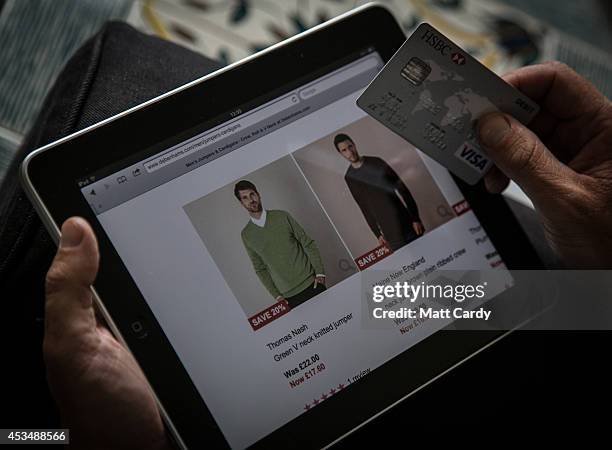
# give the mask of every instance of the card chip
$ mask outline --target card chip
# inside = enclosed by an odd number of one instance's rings
[[[419,86],[427,77],[431,71],[431,67],[426,63],[420,59],[416,57],[412,57],[406,65],[402,68],[401,73],[402,76],[415,86]]]

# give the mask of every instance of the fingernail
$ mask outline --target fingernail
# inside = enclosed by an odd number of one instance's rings
[[[78,246],[81,242],[84,234],[83,229],[79,221],[72,219],[65,222],[62,227],[61,232],[60,246],[65,248]]]
[[[508,120],[503,114],[497,113],[492,113],[481,118],[478,125],[480,141],[485,147],[496,147],[500,144],[507,132],[509,132],[511,128],[510,122]]]

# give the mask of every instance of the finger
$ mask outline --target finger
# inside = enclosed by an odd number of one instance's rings
[[[492,193],[498,194],[504,191],[507,187],[509,183],[508,177],[497,167],[493,166],[485,176],[485,185],[488,191]]]
[[[499,113],[492,113],[480,118],[478,125],[478,133],[481,141],[488,154],[499,169],[508,177],[516,182],[534,202],[543,201],[566,183],[570,183],[576,178],[576,174],[566,166],[557,160],[536,135],[510,116]]]
[[[61,238],[59,248],[46,277],[45,328],[45,339],[52,339],[77,338],[88,332],[95,331],[96,322],[90,287],[96,276],[98,268],[99,253],[96,239],[92,229],[83,218],[71,218],[64,223],[61,230]]]
[[[597,117],[602,109],[606,107],[608,100],[595,86],[564,64],[555,61],[519,69],[505,76],[505,80],[516,87],[541,106],[540,111],[528,125],[549,147],[561,161],[568,162],[572,160],[588,140],[594,135],[598,134],[604,125]]]
[[[97,325],[103,327],[108,328],[108,324],[105,318],[99,308],[94,308],[94,312],[96,320]]]
[[[559,62],[547,62],[542,64],[527,66],[516,70],[504,76],[504,80],[518,89],[548,111],[553,112],[560,119],[566,120],[582,116],[600,108],[604,98],[594,85],[581,76],[568,66]]]

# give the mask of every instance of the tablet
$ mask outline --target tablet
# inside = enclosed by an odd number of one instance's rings
[[[91,223],[99,239],[101,254],[100,271],[94,287],[98,305],[115,334],[133,353],[156,393],[167,427],[181,447],[228,446],[233,448],[286,446],[321,447],[334,442],[500,337],[502,331],[450,333],[417,326],[381,332],[363,328],[360,274],[383,267],[406,266],[444,260],[446,255],[460,255],[447,268],[539,268],[539,261],[501,197],[487,194],[481,185],[467,186],[425,155],[363,113],[355,104],[357,97],[406,38],[388,10],[370,4],[112,118],[46,146],[29,155],[22,167],[23,184],[54,239],[59,239],[59,225],[70,216],[81,215]]]

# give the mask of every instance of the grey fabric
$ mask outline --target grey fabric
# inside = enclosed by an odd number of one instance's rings
[[[69,57],[108,20],[126,18],[132,5],[132,0],[7,0],[0,16],[0,65],[2,72],[0,79],[0,125],[21,135],[31,127],[41,107],[44,97]]]

